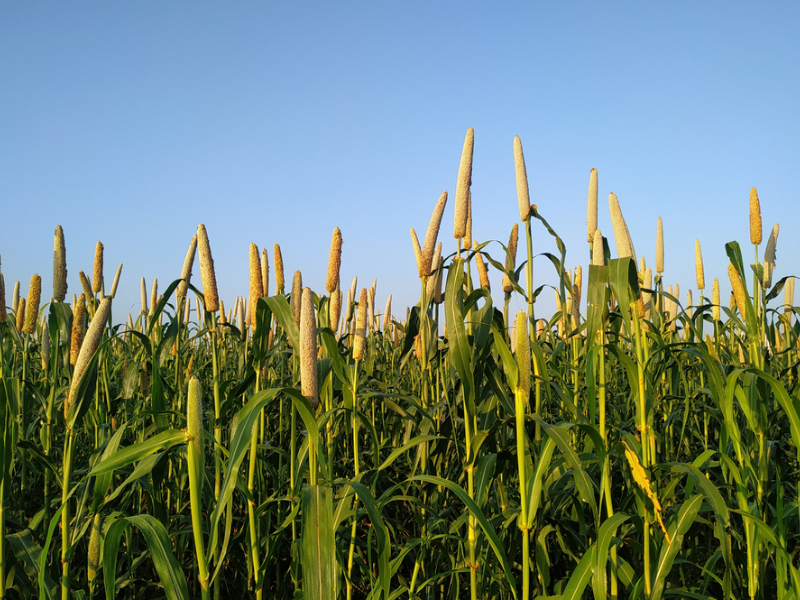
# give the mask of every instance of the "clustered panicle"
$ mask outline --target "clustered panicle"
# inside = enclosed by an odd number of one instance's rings
[[[515,165],[516,185],[521,222],[526,222],[530,217],[531,206],[526,168],[522,146],[519,136],[515,136],[514,141],[514,157]]]
[[[329,257],[326,284],[326,291],[330,294],[337,288],[339,281],[341,263],[342,245],[343,241],[340,229],[336,227],[333,232]]]
[[[214,264],[207,232],[205,225],[201,224],[197,228],[199,256],[204,302],[206,312],[214,312],[218,310],[219,306],[219,299]]]
[[[66,253],[64,233],[60,224],[55,228],[54,245],[53,274],[53,296],[55,301],[59,302],[63,302],[66,296],[68,288],[67,279]]]

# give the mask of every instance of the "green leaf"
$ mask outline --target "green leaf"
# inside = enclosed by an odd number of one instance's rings
[[[132,525],[137,527],[146,541],[157,573],[161,581],[167,600],[188,600],[189,596],[185,576],[180,566],[177,562],[172,552],[171,545],[167,532],[161,522],[151,515],[144,514],[128,517],[121,517],[114,521],[107,531],[104,545],[103,558],[104,579],[107,600],[113,600],[115,596],[115,579],[117,556],[121,537],[126,527]]]
[[[156,435],[142,442],[134,444],[114,453],[100,461],[90,472],[89,476],[96,476],[116,470],[138,461],[156,452],[163,451],[188,440],[187,434],[183,431],[172,429]]]
[[[336,553],[331,492],[330,487],[305,485],[302,494],[302,506],[303,514],[301,560],[303,571],[303,586],[304,600],[332,600],[337,597],[336,590],[337,581],[336,572]]]
[[[592,547],[586,551],[573,572],[561,596],[561,600],[579,600],[583,597],[583,593],[592,576],[592,570],[594,559],[595,546]]]
[[[630,517],[626,514],[621,512],[615,514],[604,522],[599,531],[594,551],[595,556],[594,560],[592,586],[595,600],[605,600],[607,596],[606,592],[607,584],[607,564],[610,545],[616,529]]]
[[[665,538],[662,544],[654,574],[654,582],[650,600],[660,600],[664,591],[667,577],[677,555],[681,548],[684,536],[694,521],[703,499],[702,494],[698,494],[683,503],[677,515],[672,518],[668,530],[671,546]]]
[[[487,537],[489,543],[502,566],[506,579],[510,584],[513,597],[517,598],[516,582],[511,569],[510,562],[507,557],[504,549],[492,526],[478,506],[460,486],[448,480],[433,476],[425,475],[419,475],[409,478],[409,481],[423,481],[447,488],[451,491],[466,505],[468,509],[477,520]]]
[[[277,321],[284,330],[291,345],[294,349],[299,349],[299,330],[290,306],[284,295],[277,295],[264,299],[271,310]]]
[[[594,491],[594,486],[589,476],[583,468],[580,458],[572,447],[567,435],[567,427],[563,426],[553,426],[537,418],[542,427],[551,439],[557,444],[563,455],[567,463],[572,470],[577,489],[581,500],[589,505],[592,509],[595,519],[598,520],[598,509]]]
[[[474,413],[475,395],[475,387],[470,345],[467,335],[460,301],[464,274],[463,259],[455,258],[449,268],[446,285],[445,306],[446,323],[448,328],[449,356],[461,380],[466,402],[471,414]]]
[[[373,497],[368,488],[359,482],[352,481],[347,483],[357,494],[359,499],[366,509],[376,533],[379,553],[378,562],[378,577],[380,586],[384,592],[384,598],[388,600],[391,592],[391,572],[389,562],[391,548],[390,543],[389,534]]]

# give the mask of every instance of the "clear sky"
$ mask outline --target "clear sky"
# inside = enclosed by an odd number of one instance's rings
[[[360,287],[378,279],[376,307],[393,293],[395,315],[420,297],[409,226],[422,235],[441,191],[451,192],[440,235],[447,253],[454,252],[452,197],[466,128],[475,128],[473,203],[475,240],[506,240],[517,213],[512,137],[522,137],[533,201],[566,242],[568,267],[587,263],[586,202],[590,168],[599,169],[600,228],[612,239],[607,200],[610,190],[618,196],[637,250],[654,267],[656,220],[664,217],[666,282],[694,288],[694,240],[702,241],[708,289],[717,275],[727,304],[726,241],[739,240],[749,260],[748,196],[751,185],[759,189],[766,240],[773,223],[781,222],[776,278],[800,272],[797,208],[800,125],[800,2],[702,2],[239,2],[0,3],[0,253],[9,303],[15,279],[26,296],[31,273],[43,276],[43,299],[51,296],[53,231],[61,223],[66,233],[69,293],[80,292],[78,270],[91,273],[95,242],[104,242],[107,288],[118,263],[125,263],[114,318],[139,310],[139,280],[158,278],[161,289],[179,276],[186,248],[199,222],[208,227],[222,297],[230,308],[236,295],[248,293],[248,243],[269,247],[280,242],[289,279],[297,268],[314,291],[323,291],[331,231],[339,225],[344,236],[343,289],[357,274]],[[535,252],[556,251],[550,237],[540,225],[534,228]],[[555,281],[549,261],[535,260],[536,284]],[[552,293],[545,293],[540,314],[553,311]],[[487,250],[502,259],[496,243]]]

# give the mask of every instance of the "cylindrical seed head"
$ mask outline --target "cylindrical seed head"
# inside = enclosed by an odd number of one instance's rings
[[[592,168],[590,174],[590,180],[588,193],[587,214],[587,241],[593,245],[595,236],[595,230],[597,229],[598,213],[598,185],[597,172],[596,168]]]
[[[18,279],[15,283],[14,288],[12,294],[12,310],[15,314],[17,311],[18,305],[20,297],[20,283]]]
[[[690,288],[687,293],[686,307],[687,313],[690,318],[693,316],[693,296],[692,291]]]
[[[659,274],[663,273],[664,269],[664,250],[663,227],[662,219],[659,215],[657,226],[656,253],[656,272]]]
[[[312,407],[316,409],[319,403],[318,391],[317,358],[317,325],[313,297],[310,288],[306,287],[302,291],[300,329],[300,368],[301,392],[309,401]]]
[[[473,247],[476,251],[475,254],[477,270],[478,270],[479,279],[481,286],[486,288],[490,290],[490,285],[487,268],[480,251],[477,251],[478,242],[473,242]]]
[[[255,243],[251,243],[250,247],[249,264],[250,290],[249,309],[250,307],[250,325],[255,330],[257,306],[258,300],[264,296],[263,288],[262,273],[260,257],[258,248]]]
[[[515,323],[516,345],[516,358],[518,369],[518,388],[521,393],[527,397],[530,392],[531,358],[531,351],[528,336],[528,321],[527,314],[520,310],[517,315]]]
[[[699,240],[696,240],[695,249],[695,256],[696,278],[698,289],[702,292],[705,288],[704,270],[703,263],[701,248]]]
[[[712,314],[714,321],[720,321],[720,289],[719,282],[718,278],[714,278],[712,285],[712,302],[713,306],[712,310]]]
[[[263,297],[269,297],[269,269],[268,254],[266,248],[263,248],[262,250],[261,263],[262,275]]]
[[[518,243],[518,224],[515,223],[512,228],[508,244],[508,252],[506,256],[505,269],[508,272],[514,272],[515,268],[517,247]],[[503,280],[503,289],[504,293],[511,293],[513,290],[513,285],[511,280],[507,273],[504,273]]]
[[[752,244],[759,245],[762,241],[762,221],[761,216],[760,203],[757,192],[755,187],[752,187],[750,192],[749,205],[750,238]]]
[[[282,293],[285,286],[284,267],[281,249],[277,242],[274,246],[274,261],[277,293]]]
[[[363,359],[366,336],[368,301],[367,292],[366,288],[362,288],[360,294],[357,311],[355,335],[353,346],[353,357],[356,361]]]
[[[336,289],[339,283],[342,247],[342,237],[340,229],[336,227],[333,232],[329,257],[326,284],[326,290],[329,294]]]
[[[25,318],[22,330],[24,333],[33,334],[36,330],[38,322],[38,314],[41,297],[41,278],[38,274],[34,274],[31,278],[29,288],[29,292],[25,312]]]
[[[784,313],[790,313],[793,311],[794,301],[794,288],[795,278],[790,278],[786,280],[784,288]]]
[[[73,317],[71,333],[70,352],[70,364],[74,366],[76,364],[85,333],[86,298],[85,294],[81,294],[78,299],[73,308]]]
[[[439,242],[431,262],[430,271],[431,275],[428,280],[426,288],[426,295],[430,298],[434,296],[437,285],[437,281],[439,280],[440,274],[437,270],[439,269],[442,247],[442,243]]]
[[[93,288],[91,283],[86,275],[83,271],[79,271],[79,278],[81,282],[84,293],[88,301],[89,298],[93,298]]]
[[[609,206],[617,251],[619,258],[631,257],[635,260],[635,255],[632,247],[627,225],[625,221],[616,195],[612,192],[609,196]]]
[[[342,301],[343,295],[338,286],[333,292],[330,299],[331,304],[330,317],[330,322],[329,324],[332,331],[336,334],[338,330],[339,322],[341,315]]]
[[[103,254],[104,248],[102,243],[99,240],[96,245],[94,261],[94,266],[92,284],[92,292],[97,293],[104,289],[103,272]]]
[[[390,294],[387,299],[384,313],[383,322],[383,330],[386,331],[388,327],[391,323],[391,307],[392,295]]]
[[[466,229],[464,237],[462,239],[462,248],[469,249],[472,245],[472,213],[471,190],[468,194],[467,203],[467,212]]]
[[[448,195],[445,190],[441,195],[435,207],[430,220],[422,248],[422,260],[423,270],[420,274],[421,277],[426,277],[430,274],[429,270],[437,240],[443,212],[447,201]],[[463,231],[460,235],[454,237],[463,237]],[[425,268],[429,271],[423,274]]]
[[[603,238],[601,230],[595,227],[592,244],[592,265],[597,266],[604,266],[605,262]]]
[[[214,264],[206,228],[203,224],[199,224],[197,232],[198,240],[199,258],[205,308],[206,312],[214,312],[218,310],[219,306],[219,299]]]
[[[522,146],[519,136],[515,136],[514,141],[514,158],[515,164],[516,186],[519,206],[520,218],[522,222],[527,221],[530,217],[531,204],[530,199],[526,168]]]
[[[74,396],[77,391],[79,382],[101,342],[105,327],[110,311],[112,299],[106,296],[101,302],[92,320],[80,349],[73,374],[71,385],[67,400],[64,405],[64,412],[65,416],[68,414],[69,408],[74,400]]]
[[[110,295],[112,298],[115,297],[122,271],[123,265],[121,262],[115,274],[115,276],[112,285],[111,293]]]
[[[454,218],[454,238],[458,239],[464,237],[466,233],[466,227],[468,212],[468,196],[471,184],[474,141],[474,132],[473,128],[469,128],[466,134],[457,179]]]
[[[737,306],[741,315],[742,321],[746,321],[746,296],[742,282],[738,272],[733,264],[729,263],[728,268],[728,273],[732,288],[732,292]]]
[[[147,299],[147,289],[146,282],[144,277],[142,276],[140,285],[141,305],[141,314],[145,315],[149,313]]]
[[[426,277],[429,275],[429,271],[425,268],[423,264],[421,247],[420,246],[417,235],[413,227],[410,230],[415,257],[419,275],[420,278]]]
[[[353,318],[354,311],[355,307],[355,298],[354,291],[352,288],[348,290],[348,298],[346,314],[345,319],[345,324],[349,323]]]
[[[153,317],[155,313],[158,303],[158,283],[157,278],[154,278],[151,289],[149,317]]]
[[[68,287],[67,280],[66,253],[64,233],[60,224],[55,228],[54,245],[53,274],[53,296],[55,301],[59,302],[63,302],[66,296]]]
[[[198,239],[197,235],[194,235],[191,240],[183,265],[181,273],[181,277],[182,281],[178,284],[177,293],[177,297],[186,297],[188,291],[188,287],[191,281],[193,263],[198,243]]]
[[[18,332],[22,332],[24,327],[25,322],[26,304],[26,299],[22,296],[17,303],[16,320],[15,324]]]
[[[102,518],[100,513],[96,513],[93,520],[89,541],[88,550],[88,556],[87,579],[90,584],[95,580],[100,563],[100,543]]]
[[[290,305],[296,323],[299,328],[301,313],[301,306],[303,290],[302,277],[301,271],[297,270],[294,274],[291,296]]]

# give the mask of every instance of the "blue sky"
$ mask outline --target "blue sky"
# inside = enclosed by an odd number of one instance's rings
[[[248,246],[281,244],[288,277],[299,268],[307,285],[322,292],[332,229],[339,225],[344,236],[343,288],[357,275],[362,286],[378,278],[378,308],[392,292],[396,315],[419,298],[409,226],[422,235],[440,192],[451,192],[440,237],[452,253],[452,198],[466,128],[475,128],[473,186],[474,238],[505,241],[518,215],[512,151],[515,134],[523,140],[532,199],[567,243],[569,266],[587,264],[586,199],[590,168],[599,169],[600,228],[612,238],[607,203],[609,190],[618,195],[638,253],[654,264],[656,220],[664,217],[667,282],[694,288],[694,240],[702,241],[707,282],[717,275],[727,299],[725,242],[739,239],[749,259],[748,200],[751,185],[761,196],[765,241],[772,224],[781,222],[776,276],[800,272],[800,243],[796,229],[797,169],[800,159],[798,3],[689,2],[655,3],[614,2],[506,3],[437,2],[257,3],[4,3],[0,4],[0,195],[0,253],[9,302],[15,279],[26,295],[31,273],[41,273],[46,297],[51,289],[53,230],[61,223],[66,233],[70,293],[79,292],[78,270],[91,272],[95,241],[105,243],[107,286],[118,263],[125,263],[114,318],[139,310],[139,280],[158,278],[162,289],[179,275],[186,248],[199,222],[208,226],[222,297],[230,308],[236,295],[248,293]],[[554,282],[552,266],[541,257],[535,261],[536,283]],[[534,227],[535,253],[556,250],[542,227]],[[540,314],[553,311],[552,293],[545,293]],[[501,258],[499,245],[488,250]]]

